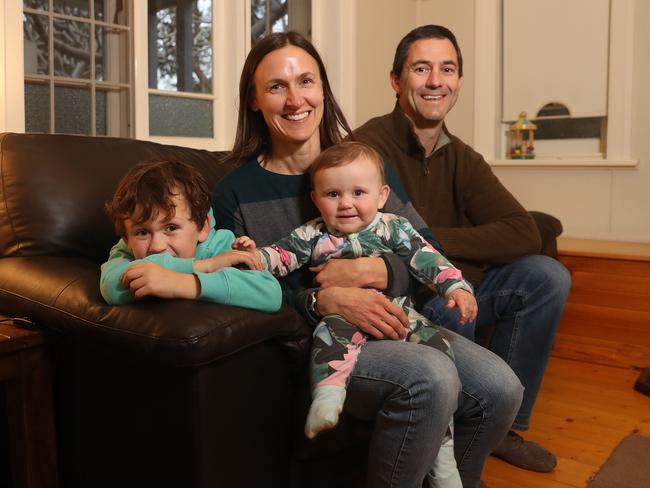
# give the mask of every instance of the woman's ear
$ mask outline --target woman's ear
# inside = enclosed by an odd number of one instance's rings
[[[384,184],[380,189],[378,205],[378,210],[382,209],[385,205],[387,200],[390,193],[390,189],[389,186]]]
[[[259,111],[259,107],[254,91],[251,95],[251,97],[249,105],[252,111],[256,112]]]

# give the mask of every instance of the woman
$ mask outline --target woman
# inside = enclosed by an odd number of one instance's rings
[[[351,376],[344,410],[351,416],[374,422],[367,471],[368,486],[420,487],[425,478],[433,475],[430,471],[446,430],[446,419],[455,412],[455,451],[464,486],[480,486],[480,476],[486,457],[507,433],[521,400],[521,385],[507,365],[492,353],[458,336],[454,336],[453,348],[457,362],[455,366],[441,351],[416,344],[397,343],[393,340],[405,336],[407,321],[402,310],[381,295],[366,288],[389,289],[387,294],[400,294],[400,263],[379,258],[360,258],[356,261],[330,262],[322,268],[315,269],[319,292],[309,289],[309,276],[294,274],[284,281],[285,297],[315,321],[322,315],[338,314],[379,340],[368,342]],[[341,130],[351,131],[330,89],[325,68],[320,57],[312,45],[296,32],[273,34],[259,41],[248,55],[241,77],[238,127],[234,147],[228,159],[242,164],[218,184],[214,191],[213,205],[217,222],[239,235],[247,234],[261,246],[271,243],[318,214],[309,198],[310,184],[306,171],[320,151],[343,140]],[[396,200],[387,202],[386,210],[413,219],[410,204]],[[396,189],[391,195],[404,194]]]

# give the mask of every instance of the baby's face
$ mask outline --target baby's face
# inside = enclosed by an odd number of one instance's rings
[[[344,234],[349,234],[357,232],[368,226],[374,219],[378,210],[383,207],[388,196],[388,186],[382,183],[380,174],[374,162],[363,156],[345,165],[323,169],[317,172],[314,179],[314,189],[312,193],[312,198],[322,217],[329,229]]]
[[[184,195],[180,194],[171,198],[175,206],[175,215],[169,219],[163,211],[154,211],[147,221],[138,224],[129,218],[125,222],[126,236],[124,240],[136,259],[141,259],[147,256],[165,252],[173,256],[181,258],[190,258],[194,257],[197,245],[208,237],[210,227],[208,217],[201,229],[190,219],[191,215]],[[137,208],[135,216],[139,213]]]

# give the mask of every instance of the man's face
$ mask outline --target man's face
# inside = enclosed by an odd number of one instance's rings
[[[432,38],[419,40],[412,44],[402,71],[398,76],[391,72],[391,83],[399,98],[398,102],[401,109],[413,122],[417,128],[435,127],[440,124],[456,102],[463,80],[458,73],[458,60],[454,45],[447,39]]]

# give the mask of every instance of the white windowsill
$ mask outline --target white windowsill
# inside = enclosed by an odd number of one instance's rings
[[[500,167],[591,167],[596,167],[600,168],[607,167],[638,167],[639,160],[605,159],[562,158],[537,158],[530,160],[519,160],[507,159],[489,160],[488,162],[491,166]]]

